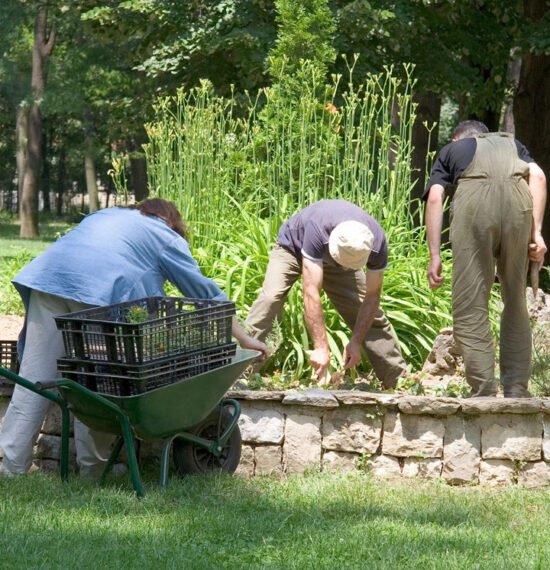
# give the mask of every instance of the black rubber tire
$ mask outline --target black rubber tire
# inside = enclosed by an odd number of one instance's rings
[[[241,453],[241,434],[238,424],[227,441],[220,455],[216,456],[204,448],[182,439],[175,439],[173,446],[173,458],[177,472],[181,475],[217,473],[233,473],[239,464]],[[222,433],[233,417],[226,407],[220,409],[218,408],[189,432],[200,437],[213,441],[218,435]]]

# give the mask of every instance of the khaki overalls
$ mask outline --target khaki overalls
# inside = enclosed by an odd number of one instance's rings
[[[463,353],[467,380],[472,388],[473,396],[495,396],[497,388],[494,375],[494,345],[489,323],[488,302],[496,271],[500,283],[503,303],[500,325],[500,380],[506,397],[527,396],[531,356],[531,333],[525,295],[528,252],[532,223],[532,199],[526,179],[528,175],[528,164],[519,159],[513,136],[501,133],[493,133],[478,136],[475,156],[459,180],[452,207],[451,235],[453,258],[453,272],[452,295],[454,336]]]

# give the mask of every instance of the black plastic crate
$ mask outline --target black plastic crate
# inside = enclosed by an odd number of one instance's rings
[[[18,372],[19,366],[17,350],[17,340],[0,340],[0,366],[9,370],[16,373]]]
[[[149,297],[123,303],[81,311],[55,317],[58,328],[62,331],[67,357],[115,363],[141,364],[168,357],[231,343],[232,318],[235,314],[235,306],[233,302],[169,297]],[[145,318],[142,322],[128,322],[136,318],[136,312],[142,311]]]
[[[135,365],[93,362],[88,360],[64,359],[58,359],[58,369],[61,376],[76,382],[95,392],[117,396],[131,396],[141,394],[220,367],[230,363],[231,359],[236,353],[236,344],[232,343],[226,346],[212,348],[147,364]]]

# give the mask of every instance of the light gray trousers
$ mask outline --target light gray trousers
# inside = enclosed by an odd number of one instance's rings
[[[39,292],[32,291],[27,314],[25,343],[19,375],[32,382],[51,380],[58,378],[57,359],[66,356],[61,333],[57,328],[53,316],[85,309],[88,305]],[[3,467],[12,473],[20,474],[29,471],[33,457],[33,447],[51,402],[39,395],[17,385],[3,421],[0,436],[0,447],[3,451]],[[109,456],[113,436],[93,431],[75,419],[74,430],[77,461],[81,476],[93,478],[100,474]]]

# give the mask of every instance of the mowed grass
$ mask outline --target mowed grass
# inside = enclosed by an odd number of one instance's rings
[[[17,314],[22,315],[24,311],[19,295],[11,283],[12,278],[30,261],[42,252],[57,239],[59,235],[67,231],[74,223],[66,218],[58,218],[52,215],[41,214],[40,221],[40,237],[36,239],[19,239],[19,223],[17,217],[6,212],[0,212],[0,314]]]
[[[133,496],[128,482],[107,484],[103,489],[75,478],[63,485],[56,476],[39,473],[16,479],[0,478],[0,567],[13,568],[158,568],[163,569],[324,568],[521,569],[550,568],[549,524],[550,520],[550,491],[520,489],[453,488],[439,482],[388,483],[375,481],[361,471],[348,475],[314,474],[281,478],[258,478],[250,480],[227,476],[192,477],[184,480],[173,480],[166,492],[159,489],[151,477],[147,483],[147,496],[140,501]]]
[[[24,251],[29,253],[34,257],[46,249],[57,237],[61,233],[67,230],[72,224],[65,218],[57,218],[52,215],[41,214],[39,225],[40,234],[39,238],[33,239],[23,239],[19,238],[19,222],[17,217],[4,212],[0,212],[0,258],[16,257]]]

